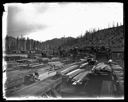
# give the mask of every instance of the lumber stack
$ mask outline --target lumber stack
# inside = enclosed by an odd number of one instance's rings
[[[63,75],[77,68],[78,66],[79,65],[74,65],[70,67],[65,69],[66,70],[61,71],[62,76]]]

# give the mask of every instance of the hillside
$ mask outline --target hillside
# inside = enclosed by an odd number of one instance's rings
[[[51,49],[55,49],[59,47],[60,46],[61,46],[66,43],[75,39],[76,38],[71,37],[67,37],[65,38],[63,37],[59,39],[57,38],[55,38],[51,40],[48,40],[42,43],[43,47],[46,48]]]
[[[33,50],[40,50],[40,51],[45,49],[46,50],[54,50],[58,51],[59,48],[66,50],[70,49],[77,46],[77,47],[81,48],[89,46],[100,47],[98,46],[103,46],[113,48],[124,48],[124,35],[123,26],[124,25],[120,26],[104,29],[96,31],[95,32],[95,28],[92,32],[88,32],[88,31],[82,36],[76,38],[70,37],[63,37],[59,39],[57,38],[50,40],[44,41],[46,42],[41,42],[30,39],[20,38],[16,38],[18,39],[11,37],[7,36],[5,40],[6,40],[6,49],[7,51],[20,50],[28,50],[26,51]]]
[[[86,32],[84,36],[68,41],[65,44],[61,45],[61,46],[65,48],[67,47],[68,48],[74,47],[76,46],[80,48],[82,47],[91,46],[97,47],[99,46],[103,46],[113,48],[123,48],[124,46],[124,37],[123,26],[117,26],[119,27],[115,27],[101,30],[92,32]]]

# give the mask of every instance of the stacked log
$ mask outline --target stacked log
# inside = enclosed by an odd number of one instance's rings
[[[63,75],[77,68],[78,66],[79,65],[74,65],[70,67],[65,69],[66,70],[61,71],[62,76]]]
[[[123,68],[119,65],[112,64],[111,67],[113,70],[113,74],[115,75],[117,84],[116,83],[117,89],[118,90],[116,90],[119,95],[123,95],[124,93],[124,73]]]
[[[80,73],[71,80],[74,81],[74,82],[79,80],[79,79],[83,74],[85,71]]]
[[[88,62],[84,63],[79,67],[81,68],[86,67],[84,66],[88,65]]]
[[[71,72],[65,75],[68,76],[70,78],[76,77],[75,76],[85,70],[83,69],[77,69],[75,70],[74,70]]]
[[[103,70],[106,71],[110,71],[111,72],[112,71],[110,66],[104,63],[100,63],[98,64],[95,66],[94,66],[92,70],[103,71]]]
[[[73,85],[76,85],[76,84],[81,84],[84,79],[86,79],[86,78],[88,74],[90,71],[87,71],[86,72],[85,71],[80,74],[81,75],[76,78],[77,80],[73,83]],[[77,78],[78,78],[78,79]]]
[[[78,69],[74,70],[66,74],[66,76],[69,76],[76,72],[80,70],[81,69]]]

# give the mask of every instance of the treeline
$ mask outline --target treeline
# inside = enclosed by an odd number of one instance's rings
[[[96,31],[95,29],[90,32],[88,30],[85,34],[85,35],[78,37],[75,39],[69,40],[71,41],[68,41],[62,45],[60,45],[64,48],[62,49],[77,47],[81,48],[90,46],[95,47],[100,47],[102,46],[112,48],[120,48],[124,47],[124,35],[123,26],[124,25],[120,26],[109,28]]]
[[[75,47],[82,48],[90,46],[94,47],[98,47],[102,46],[112,48],[120,48],[124,47],[124,36],[123,25],[119,26],[118,25],[115,27],[99,30],[96,31],[94,28],[92,31],[86,31],[84,35],[82,37],[82,35],[76,38],[70,37],[63,37],[59,39],[55,38],[55,39],[44,41],[46,42],[41,42],[33,40],[28,38],[26,39],[22,37],[23,38],[15,38],[8,36],[6,38],[6,51],[9,52],[15,50],[22,50],[27,51],[32,50],[36,50],[40,51],[45,50],[52,50],[57,51],[61,49],[62,50],[70,50],[70,49]]]
[[[14,38],[10,36],[6,36],[5,40],[6,42],[5,49],[6,47],[6,52],[8,53],[14,51],[23,51],[38,50],[42,50],[42,43],[38,41],[33,40],[28,38],[26,39],[22,37],[23,38]]]
[[[5,45],[6,53],[10,53],[17,52],[18,54],[18,51],[35,51],[50,50],[55,50],[59,48],[59,46],[60,46],[64,43],[71,39],[74,39],[71,37],[65,38],[63,37],[60,39],[55,38],[55,39],[44,41],[46,42],[41,42],[33,40],[28,38],[26,39],[23,37],[19,38],[15,38],[7,35],[5,39]]]

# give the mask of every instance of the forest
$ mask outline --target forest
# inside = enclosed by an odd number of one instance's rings
[[[70,50],[70,49],[75,47],[82,48],[91,46],[92,47],[98,47],[102,46],[112,48],[124,48],[124,32],[123,28],[124,26],[122,25],[118,26],[118,25],[115,27],[107,28],[99,30],[92,29],[94,30],[90,31],[86,31],[84,35],[81,35],[75,38],[71,37],[53,38],[55,39],[44,41],[46,42],[41,42],[31,39],[27,38],[26,40],[24,37],[19,38],[15,38],[7,35],[5,39],[6,54],[7,53],[14,53],[14,51],[17,51],[18,54],[18,51],[26,53],[28,51],[38,51],[40,52],[44,50],[52,50],[57,51],[61,49],[64,50]]]

